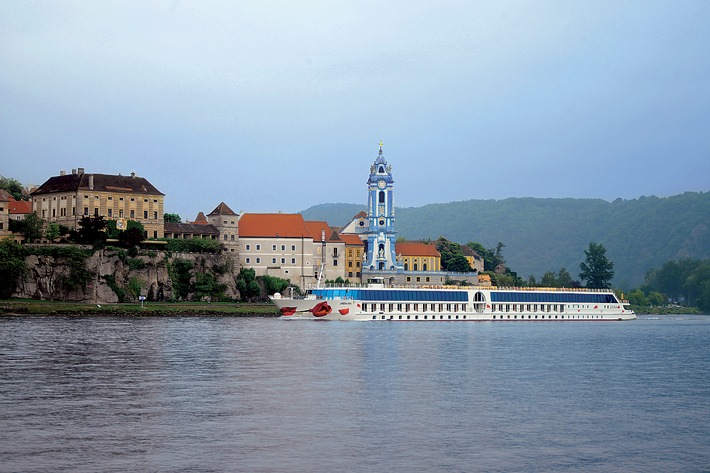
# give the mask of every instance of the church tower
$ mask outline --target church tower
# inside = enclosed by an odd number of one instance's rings
[[[367,250],[363,267],[364,271],[394,271],[403,269],[402,264],[397,261],[395,249],[396,241],[396,233],[394,229],[395,213],[393,201],[393,187],[392,168],[387,163],[383,154],[381,141],[378,155],[373,165],[371,165],[368,181],[368,212]]]

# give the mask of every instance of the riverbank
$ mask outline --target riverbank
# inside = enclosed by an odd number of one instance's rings
[[[171,303],[163,302],[137,303],[93,304],[53,301],[44,301],[17,299],[0,301],[0,316],[16,316],[20,315],[35,316],[166,316],[205,316],[256,317],[276,317],[280,315],[272,303],[243,303],[239,302],[225,303],[199,303],[187,302]]]

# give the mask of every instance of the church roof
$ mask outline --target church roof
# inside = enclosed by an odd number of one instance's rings
[[[129,193],[149,195],[164,195],[146,179],[135,175],[135,172],[128,176],[90,173],[90,174],[81,172],[51,177],[31,194],[35,195],[62,192],[91,191],[97,191],[121,193]],[[92,188],[90,188],[90,181],[92,181]]]
[[[441,256],[434,245],[428,244],[421,242],[401,242],[396,244],[396,254],[404,256],[432,256],[439,257]]]
[[[297,238],[313,238],[301,214],[290,214],[246,213],[239,219],[239,233],[240,237],[261,237],[265,238],[270,237]]]
[[[213,211],[208,214],[209,215],[231,215],[236,216],[239,214],[237,214],[233,211],[223,202],[221,202]]]

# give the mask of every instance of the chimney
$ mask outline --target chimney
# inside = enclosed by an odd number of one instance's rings
[[[136,177],[136,173],[135,172],[131,172],[131,178],[135,178]]]
[[[88,184],[89,190],[93,190],[94,188],[94,175],[89,175],[88,177],[89,181]]]
[[[83,167],[79,167],[78,170],[78,174],[84,174],[84,169]]]
[[[72,172],[72,175],[76,175],[77,173],[77,171],[74,167],[71,172]]]
[[[60,170],[59,175],[61,176],[65,176],[66,174],[67,173],[63,170]]]

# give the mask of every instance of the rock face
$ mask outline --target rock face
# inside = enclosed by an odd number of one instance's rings
[[[206,279],[213,282],[212,286],[219,285],[223,298],[237,299],[239,294],[236,288],[234,272],[237,268],[229,254],[173,253],[154,251],[145,256],[128,257],[123,250],[96,250],[89,258],[85,259],[83,267],[77,268],[77,262],[65,257],[32,255],[26,258],[28,274],[18,285],[13,297],[93,303],[111,303],[136,300],[136,292],[152,301],[171,300],[209,300],[214,297],[199,291],[182,291],[187,297],[180,297],[171,277],[171,268],[178,266],[186,268],[183,273],[183,286],[194,289],[195,283]],[[179,259],[183,264],[175,265]]]

